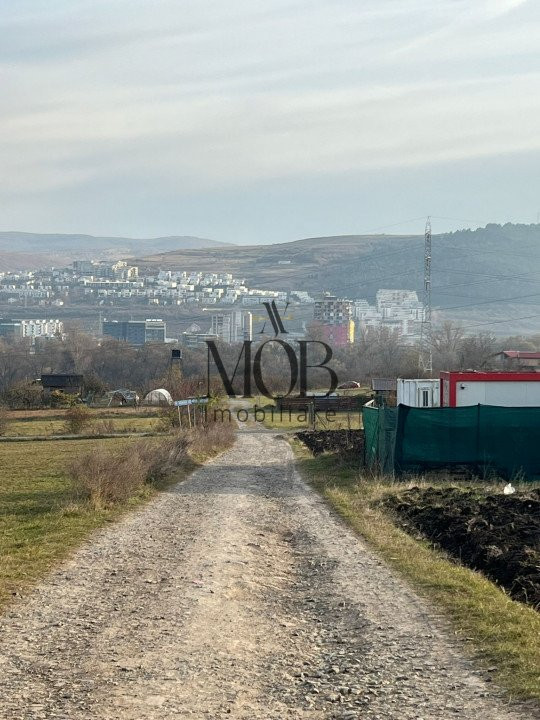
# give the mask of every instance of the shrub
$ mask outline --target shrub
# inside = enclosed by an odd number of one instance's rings
[[[107,385],[96,373],[91,372],[84,375],[84,391],[85,395],[96,396],[101,396],[105,394],[109,389]]]
[[[68,468],[68,473],[72,481],[76,493],[88,499],[92,506],[96,508],[123,501],[141,491],[145,484],[158,484],[180,467],[192,465],[191,456],[200,460],[215,454],[234,443],[235,427],[232,423],[215,423],[204,427],[200,426],[190,431],[181,430],[172,434],[166,438],[151,438],[138,440],[119,450],[99,450],[82,454],[72,461]]]
[[[159,421],[156,428],[158,432],[168,432],[175,428],[180,427],[180,421],[177,408],[171,407],[164,408],[161,408],[159,412]]]
[[[193,456],[198,459],[204,459],[228,448],[234,443],[236,432],[236,427],[234,423],[225,421],[226,422],[212,422],[208,423],[203,427],[199,427],[190,431],[190,450]]]
[[[112,419],[104,419],[93,423],[92,429],[92,433],[96,435],[100,435],[113,434],[117,433],[118,431]]]
[[[142,489],[145,483],[157,483],[188,459],[188,438],[181,432],[164,441],[138,441],[120,450],[112,450],[84,453],[71,462],[68,471],[76,492],[86,497],[95,508],[125,500]]]
[[[50,393],[49,402],[52,408],[67,407],[72,407],[80,403],[80,399],[77,394],[73,394],[65,393],[59,390],[55,390]]]
[[[4,436],[7,431],[8,427],[8,414],[5,408],[1,407],[0,408],[0,436]]]
[[[64,417],[65,419],[64,428],[67,434],[81,434],[90,421],[90,413],[87,407],[83,405],[76,405],[66,410]]]
[[[41,407],[43,400],[43,391],[40,385],[29,382],[21,382],[10,387],[5,393],[4,398],[7,405],[11,409],[29,409]]]
[[[87,498],[93,507],[97,509],[109,504],[125,500],[144,484],[148,468],[142,463],[138,453],[133,452],[133,448],[129,447],[119,451],[110,450],[85,453],[73,460],[69,468],[69,474],[77,493]]]
[[[188,450],[190,442],[188,437],[184,432],[179,432],[164,440],[155,441],[155,439],[141,440],[136,443],[136,452],[145,464],[147,469],[146,482],[156,483],[160,481],[177,468],[182,466],[189,459]]]

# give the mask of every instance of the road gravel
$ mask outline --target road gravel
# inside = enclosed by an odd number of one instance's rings
[[[174,718],[316,719],[427,720],[527,720],[538,716],[532,708],[513,706],[465,656],[443,620],[374,554],[298,476],[289,444],[273,432],[239,433],[236,445],[139,510],[97,533],[66,562],[29,593],[12,605],[0,620],[0,717],[4,719],[167,720]]]

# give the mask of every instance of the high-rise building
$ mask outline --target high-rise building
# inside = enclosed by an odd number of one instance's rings
[[[150,342],[159,343],[164,343],[166,338],[166,323],[160,319],[145,319],[147,320],[113,321],[104,320],[102,323],[102,334],[108,336],[125,341],[133,345],[143,345]]]
[[[211,325],[209,333],[225,343],[233,343],[242,342],[245,340],[252,340],[252,312],[236,311],[235,312],[222,314],[215,314],[211,316]]]
[[[314,319],[316,323],[320,325],[324,337],[332,344],[339,346],[344,346],[354,342],[354,322],[353,318],[354,310],[354,305],[352,301],[338,298],[326,292],[321,298],[315,301],[314,310]]]

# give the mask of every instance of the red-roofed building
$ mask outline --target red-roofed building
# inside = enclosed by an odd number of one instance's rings
[[[495,355],[496,362],[500,368],[508,371],[533,372],[540,372],[540,352],[532,351],[510,350],[505,350]]]

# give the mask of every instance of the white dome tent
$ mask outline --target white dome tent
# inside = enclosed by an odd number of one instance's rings
[[[173,404],[173,400],[171,395],[166,389],[160,388],[159,389],[155,389],[149,392],[142,401],[142,405],[147,406],[167,406]]]

